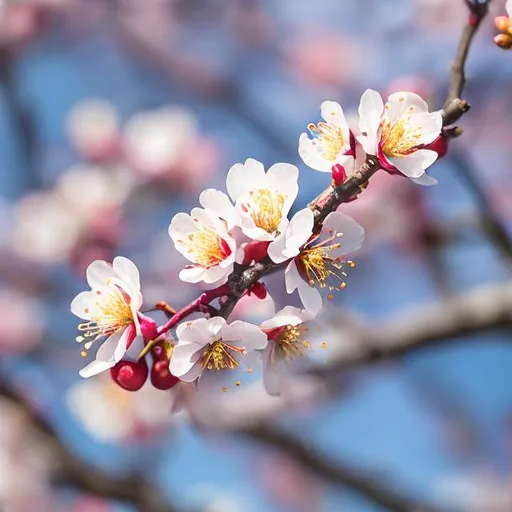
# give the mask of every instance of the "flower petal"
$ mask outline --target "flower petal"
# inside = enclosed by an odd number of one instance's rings
[[[234,206],[231,202],[229,198],[225,193],[215,189],[206,189],[200,194],[199,201],[203,208],[208,209],[212,211],[226,222],[228,231],[235,225],[236,217],[236,211]]]
[[[128,329],[119,329],[106,339],[99,348],[96,355],[95,360],[88,365],[79,372],[81,377],[86,378],[93,376],[112,367],[120,360],[126,351],[126,338],[125,331]]]
[[[248,194],[251,190],[261,188],[266,182],[264,165],[262,163],[254,159],[251,158],[246,160],[245,164],[237,163],[228,172],[226,183],[228,193],[232,200],[236,201],[238,199]]]
[[[299,254],[299,248],[307,242],[312,235],[314,223],[314,216],[313,211],[308,207],[297,212],[292,218],[286,231],[286,247],[284,253],[288,258],[293,257]]]
[[[203,346],[212,341],[212,338],[208,326],[208,319],[204,318],[200,318],[195,320],[181,323],[177,326],[176,333],[179,342],[186,342],[195,343],[201,346]]]
[[[285,271],[285,284],[287,293],[290,294],[299,286],[299,282],[303,280],[299,273],[295,260],[292,260],[288,265]]]
[[[299,295],[304,306],[306,310],[314,316],[316,316],[321,310],[323,301],[320,293],[314,286],[310,286],[305,280],[301,280],[298,286]]]
[[[428,168],[436,161],[438,154],[434,151],[424,149],[426,150],[419,150],[404,157],[398,158],[389,158],[389,161],[401,172],[405,175],[411,178],[419,178],[424,172]]]
[[[139,270],[133,262],[127,258],[120,256],[113,259],[113,268],[117,274],[122,280],[128,284],[133,292],[140,292],[140,279]]]
[[[437,179],[433,178],[425,173],[418,178],[409,178],[415,183],[424,186],[430,186],[434,185],[438,183]]]
[[[102,260],[96,260],[89,265],[86,270],[86,276],[88,284],[91,288],[95,288],[104,287],[108,280],[116,276],[116,273],[112,265]]]
[[[315,170],[323,172],[331,172],[331,169],[334,162],[328,160],[323,157],[321,152],[320,152],[315,140],[310,139],[307,133],[302,133],[299,139],[299,144],[298,151],[301,158],[307,166]]]
[[[384,109],[383,101],[381,95],[376,91],[368,89],[362,95],[358,111],[359,115],[359,129],[362,135],[358,139],[366,152],[371,155],[376,155],[378,142],[378,131],[380,126],[380,122]]]
[[[386,104],[386,108],[385,117],[389,119],[392,124],[407,110],[411,108],[411,112],[428,112],[429,108],[427,103],[417,94],[410,92],[398,92],[390,95]]]
[[[338,102],[330,101],[324,101],[321,106],[321,114],[324,120],[329,123],[332,123],[341,128],[345,144],[345,146],[349,147],[350,134],[349,127],[344,114],[343,110],[341,106]]]
[[[93,292],[89,291],[85,291],[78,294],[72,301],[70,307],[72,313],[78,317],[87,320],[92,320],[92,314],[95,308],[91,307],[95,305],[96,296]]]
[[[261,329],[272,329],[288,325],[298,325],[302,323],[313,319],[313,316],[308,311],[292,306],[286,306],[274,315],[274,317],[266,321],[261,324]]]
[[[321,235],[319,240],[331,237],[342,232],[341,238],[337,238],[341,245],[339,249],[333,249],[329,251],[329,256],[336,258],[354,252],[360,248],[364,239],[364,229],[352,218],[337,211],[329,214],[326,218],[324,222]]]
[[[182,342],[180,341],[174,348],[170,363],[170,372],[177,377],[186,382],[192,382],[198,377],[201,372],[201,365],[199,362],[203,349],[204,348],[196,343]]]
[[[253,350],[264,349],[267,344],[267,337],[258,326],[238,320],[237,320],[222,327],[222,339],[231,345],[244,348],[248,350]]]

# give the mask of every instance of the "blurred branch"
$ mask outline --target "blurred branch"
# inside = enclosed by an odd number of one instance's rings
[[[129,503],[141,512],[176,512],[177,509],[166,501],[161,492],[141,476],[137,475],[121,476],[114,476],[80,460],[64,445],[58,433],[37,409],[36,405],[31,402],[28,397],[5,380],[0,380],[0,395],[16,404],[24,413],[34,430],[36,435],[44,441],[44,446],[49,450],[57,465],[54,483],[65,486],[106,499]]]
[[[34,121],[28,109],[21,101],[19,95],[18,85],[15,78],[14,68],[15,58],[14,51],[12,47],[0,45],[0,88],[3,94],[4,99],[13,127],[15,138],[15,143],[19,145],[20,162],[25,180],[24,185],[30,189],[39,188],[41,179],[38,175],[36,165],[36,139]]]
[[[247,427],[236,432],[259,443],[279,450],[311,472],[329,482],[346,487],[362,496],[372,503],[392,512],[440,512],[439,508],[421,503],[406,496],[402,493],[384,484],[381,479],[363,473],[338,459],[334,459],[321,454],[309,444],[294,435],[274,427],[263,425],[259,425],[252,427]]]

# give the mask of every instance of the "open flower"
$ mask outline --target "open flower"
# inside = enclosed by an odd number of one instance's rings
[[[222,284],[226,282],[233,269],[237,251],[236,242],[229,233],[234,223],[234,209],[226,195],[216,190],[210,189],[201,193],[200,202],[207,208],[194,208],[190,215],[183,213],[179,213],[174,216],[169,227],[169,234],[173,241],[176,249],[192,263],[180,272],[179,276],[184,282],[196,283],[203,281],[208,284]]]
[[[240,370],[249,373],[253,372],[254,357],[258,355],[252,351],[264,349],[267,344],[267,337],[258,326],[242,321],[235,321],[228,325],[223,317],[214,317],[209,319],[203,318],[180,324],[177,329],[178,342],[173,351],[170,364],[171,373],[187,383],[197,380],[199,390],[207,389],[227,391],[232,386],[237,387],[241,385],[241,379]]]
[[[244,164],[236,164],[230,170],[227,177],[227,189],[230,196],[236,203],[239,225],[246,236],[254,240],[272,242],[287,228],[289,222],[287,216],[298,194],[298,168],[290,164],[280,163],[273,165],[266,173],[262,163],[249,158]]]
[[[111,368],[124,357],[136,357],[143,345],[143,331],[151,335],[154,322],[139,312],[143,301],[140,286],[138,269],[132,261],[123,257],[116,257],[112,264],[98,260],[91,263],[86,271],[87,281],[92,290],[79,293],[71,303],[71,313],[87,321],[77,326],[82,335],[77,337],[77,341],[84,344],[85,349],[81,354],[85,356],[96,339],[105,338],[96,355],[96,359],[80,371],[80,375],[86,378]]]
[[[331,172],[333,166],[337,164],[342,165],[349,177],[353,173],[354,165],[354,140],[340,104],[332,101],[324,101],[321,106],[321,115],[324,120],[317,124],[311,123],[307,126],[308,132],[301,135],[299,141],[299,153],[305,164],[316,170],[324,172]]]
[[[427,103],[416,94],[407,92],[399,92],[391,95],[385,105],[379,93],[369,89],[362,96],[359,108],[359,129],[361,133],[358,138],[366,153],[378,157],[380,163],[385,170],[392,172],[399,171],[420,184],[427,185],[435,183],[434,179],[425,174],[425,170],[434,163],[437,158],[437,152],[422,148],[431,143],[440,135],[442,127],[442,117],[440,112],[429,112]]]
[[[279,395],[284,376],[289,372],[294,361],[320,348],[325,349],[327,346],[325,342],[319,342],[315,337],[311,338],[307,335],[309,330],[308,322],[313,319],[313,315],[307,311],[290,306],[286,306],[269,320],[262,323],[260,327],[267,334],[268,344],[263,353],[263,378],[265,387],[268,393],[274,396]]]
[[[346,262],[343,256],[360,248],[364,237],[364,229],[351,218],[339,212],[332,212],[326,218],[319,234],[312,238],[313,217],[308,218],[307,213],[302,213],[298,223],[290,222],[290,227],[294,232],[285,243],[285,250],[289,254],[298,253],[288,265],[285,272],[285,281],[287,292],[292,293],[297,289],[304,306],[312,315],[316,315],[322,307],[322,297],[317,287],[329,290],[328,298],[333,298],[332,291],[344,289],[346,275],[343,269],[346,263],[352,266],[352,262]]]

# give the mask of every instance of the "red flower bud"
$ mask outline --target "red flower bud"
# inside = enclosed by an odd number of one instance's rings
[[[161,360],[155,361],[152,367],[151,372],[150,378],[152,383],[154,387],[160,390],[166,390],[170,389],[179,382],[179,379],[170,373],[169,366],[169,360],[166,358],[162,358]]]
[[[137,362],[125,361],[120,361],[110,370],[111,374],[112,380],[122,388],[128,391],[137,391],[143,386],[147,379],[149,371],[146,361],[143,359]]]
[[[258,262],[267,256],[267,250],[270,242],[264,241],[254,241],[247,243],[243,248],[244,254],[243,265],[250,265],[253,261]]]
[[[347,178],[347,175],[345,169],[342,165],[338,164],[335,164],[332,168],[332,178],[333,186],[338,186],[344,183]]]
[[[267,290],[264,284],[260,282],[256,282],[248,291],[248,295],[254,294],[258,299],[262,300],[266,298],[267,296]]]
[[[150,317],[146,316],[139,312],[137,315],[140,325],[141,330],[145,343],[157,338],[158,335],[156,322]]]

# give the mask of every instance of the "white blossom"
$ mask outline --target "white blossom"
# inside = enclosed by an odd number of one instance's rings
[[[359,132],[358,139],[367,154],[377,156],[382,167],[389,171],[399,171],[416,182],[425,185],[431,185],[437,181],[426,175],[425,170],[433,164],[439,155],[434,151],[422,148],[426,145],[431,143],[440,135],[442,127],[442,117],[440,112],[429,112],[427,103],[416,94],[408,92],[399,92],[391,95],[385,105],[379,93],[369,88],[362,96],[359,108]]]

